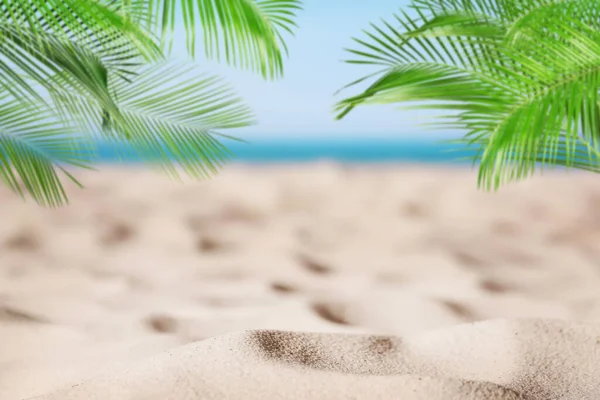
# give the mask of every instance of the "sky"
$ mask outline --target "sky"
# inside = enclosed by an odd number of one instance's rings
[[[257,117],[258,125],[228,132],[241,137],[250,138],[259,136],[308,137],[366,136],[370,137],[411,136],[439,137],[441,133],[421,125],[434,114],[430,111],[414,111],[398,110],[398,106],[366,106],[357,108],[340,122],[333,119],[332,107],[336,99],[333,94],[344,85],[373,71],[375,67],[363,67],[344,63],[347,53],[342,49],[352,46],[352,36],[361,36],[361,30],[382,18],[388,19],[402,7],[406,7],[408,0],[304,0],[304,10],[299,13],[297,21],[299,26],[294,37],[287,37],[289,56],[285,64],[284,77],[275,81],[265,81],[259,76],[250,72],[235,70],[224,65],[201,61],[206,70],[226,78],[253,109]],[[173,55],[178,58],[185,54],[184,33],[177,34]]]

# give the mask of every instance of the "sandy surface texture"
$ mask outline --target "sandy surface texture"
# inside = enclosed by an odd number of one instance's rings
[[[345,166],[323,163],[293,166],[230,166],[215,179],[200,183],[178,183],[157,172],[113,167],[79,175],[88,188],[70,190],[72,205],[58,210],[42,209],[0,189],[0,399],[19,400],[34,397],[47,400],[183,400],[334,399],[471,400],[488,399],[567,400],[600,398],[600,177],[590,174],[547,174],[490,194],[476,191],[476,174],[462,168],[407,166]]]

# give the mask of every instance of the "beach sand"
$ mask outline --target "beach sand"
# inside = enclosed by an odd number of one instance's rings
[[[303,165],[231,166],[209,181],[179,183],[157,172],[131,167],[107,167],[77,175],[86,185],[86,190],[70,188],[71,204],[58,210],[43,209],[0,189],[0,396],[1,400],[41,399],[48,400],[351,399],[454,400],[504,399],[600,399],[600,177],[588,173],[553,173],[508,186],[493,194],[476,190],[476,173],[464,168],[441,166],[343,166],[328,162]]]

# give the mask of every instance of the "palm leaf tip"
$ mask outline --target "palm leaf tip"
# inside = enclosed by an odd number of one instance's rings
[[[51,110],[34,109],[5,97],[0,104],[0,174],[10,189],[24,197],[27,193],[39,204],[50,206],[59,206],[67,203],[67,196],[58,172],[63,172],[67,178],[79,186],[81,184],[68,172],[66,167],[88,168],[93,149],[88,141],[67,130]]]
[[[207,58],[226,62],[231,65],[258,73],[268,80],[281,77],[283,73],[283,57],[288,53],[284,38],[285,34],[292,35],[297,25],[296,20],[298,12],[302,10],[302,0],[226,0],[222,1],[206,0],[166,0],[158,3],[155,9],[157,21],[160,21],[163,46],[170,46],[174,38],[175,14],[180,11],[183,16],[188,52],[194,57],[199,41],[195,41],[196,29],[200,29],[202,33],[202,44]]]
[[[113,86],[117,103],[127,125],[126,130],[130,134],[129,138],[118,137],[118,141],[126,139],[127,145],[131,147],[135,155],[152,158],[173,174],[177,164],[194,177],[211,176],[231,155],[227,149],[217,138],[232,138],[220,131],[228,129],[246,127],[256,122],[251,110],[236,94],[228,84],[218,77],[199,73],[195,66],[187,64],[161,63],[142,69],[133,85],[117,81]]]

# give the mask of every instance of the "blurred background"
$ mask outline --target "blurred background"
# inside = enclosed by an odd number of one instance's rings
[[[404,1],[357,2],[352,8],[341,0],[307,1],[295,39],[289,41],[290,53],[284,80],[268,83],[253,75],[206,62],[206,70],[226,76],[258,114],[258,126],[228,133],[247,140],[249,144],[225,142],[237,157],[218,175],[206,181],[174,181],[147,163],[119,164],[107,149],[103,150],[96,170],[77,174],[86,189],[69,187],[70,206],[48,210],[0,188],[0,363],[6,367],[0,377],[1,398],[23,398],[76,380],[80,375],[105,365],[148,355],[186,343],[245,329],[270,329],[407,334],[483,319],[509,317],[543,317],[594,320],[600,318],[600,188],[593,174],[555,172],[489,193],[477,191],[477,173],[467,164],[456,161],[461,151],[436,141],[456,137],[456,132],[423,130],[419,125],[433,115],[378,107],[359,109],[340,122],[332,119],[333,93],[358,75],[354,67],[342,64],[343,49],[368,21],[392,14]],[[183,40],[175,43],[174,55],[184,57]]]

